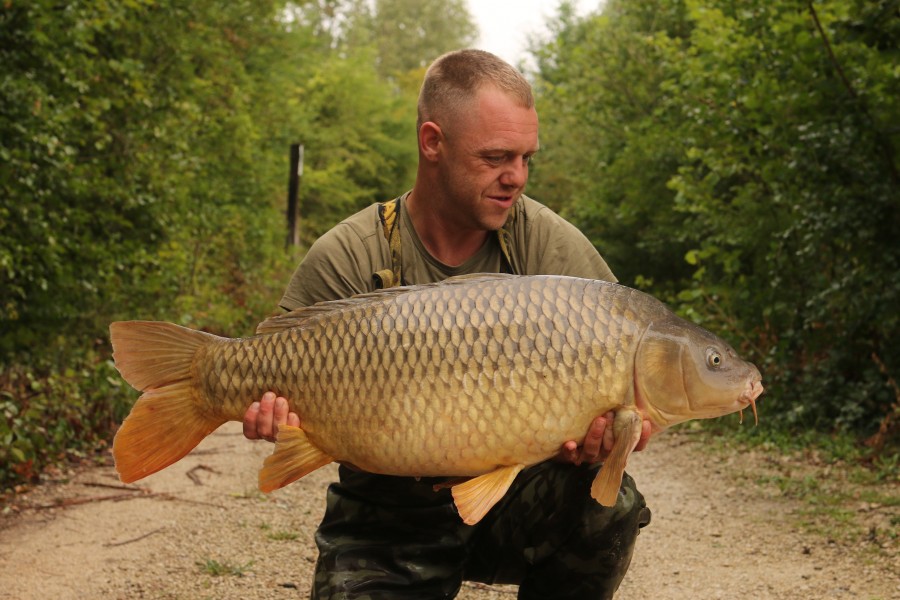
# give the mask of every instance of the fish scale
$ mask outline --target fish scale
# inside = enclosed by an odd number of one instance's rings
[[[660,430],[680,420],[726,414],[750,405],[762,390],[759,372],[716,336],[675,316],[668,308],[648,295],[617,284],[569,277],[497,275],[455,278],[441,283],[394,289],[310,307],[272,318],[260,325],[260,335],[244,339],[221,338],[164,323],[124,322],[111,325],[115,363],[126,380],[145,392],[115,437],[114,454],[122,480],[132,481],[175,462],[224,420],[241,420],[249,405],[271,390],[289,399],[291,409],[300,416],[302,429],[283,427],[274,453],[261,473],[261,486],[268,492],[336,459],[369,471],[393,475],[471,477],[470,482],[454,487],[454,497],[466,523],[481,518],[483,509],[499,498],[519,469],[552,457],[567,440],[581,441],[595,417],[615,410],[615,448],[591,492],[601,502],[614,501],[624,463],[640,433],[642,418]],[[152,423],[161,407],[169,414],[183,414],[176,428]],[[728,366],[709,364],[710,351]],[[167,374],[165,380],[154,381],[153,370]],[[161,447],[154,451],[139,446],[153,443]],[[487,493],[493,502],[479,501]]]
[[[558,330],[563,323],[545,317],[547,312],[572,307],[572,290],[561,286],[554,295],[530,293],[546,304],[532,342],[521,334],[521,312],[514,309],[523,295],[513,286],[473,288],[461,297],[451,289],[432,289],[428,300],[404,301],[405,297],[377,312],[366,306],[317,319],[313,325],[262,338],[221,342],[209,350],[197,370],[220,374],[205,391],[208,402],[221,405],[224,418],[240,420],[248,404],[271,388],[293,400],[291,406],[315,435],[321,448],[329,454],[352,448],[347,460],[370,470],[407,474],[417,466],[386,451],[360,447],[359,432],[351,427],[333,428],[326,416],[336,412],[349,422],[373,420],[383,431],[389,431],[392,442],[406,447],[418,444],[437,418],[458,425],[460,433],[451,441],[458,445],[470,445],[475,432],[487,431],[498,401],[506,402],[508,396],[520,396],[534,400],[527,410],[514,411],[504,425],[513,437],[535,436],[523,443],[538,460],[558,446],[557,440],[547,441],[540,431],[555,419],[544,399],[560,395],[578,397],[581,386],[572,385],[585,377],[574,369],[579,335]],[[459,360],[449,360],[458,368],[448,369],[440,353],[419,351],[424,347],[434,347],[435,333],[429,313],[415,308],[430,307],[433,315],[454,315],[440,322]],[[373,332],[359,351],[341,323],[364,321],[362,328]],[[494,460],[452,465],[452,475],[471,475],[493,465]],[[437,469],[448,460],[448,449],[434,447],[432,456],[416,456]],[[445,408],[427,422],[428,411],[419,408],[435,397]],[[479,441],[492,449],[503,442],[497,435]],[[298,357],[297,370],[285,369],[287,355]],[[524,340],[530,354],[521,355],[522,343],[515,349],[508,340]],[[247,364],[257,365],[255,372],[234,376]],[[371,359],[364,365],[355,360],[358,353]],[[586,415],[577,424],[578,430],[586,429]],[[509,395],[496,394],[497,388],[510,390]],[[525,359],[511,369],[518,356]],[[518,377],[524,369],[531,377]],[[602,387],[599,380],[588,387]],[[607,368],[606,378],[616,375]],[[584,431],[571,431],[572,438]]]

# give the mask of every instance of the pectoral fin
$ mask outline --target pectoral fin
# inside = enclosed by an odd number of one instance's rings
[[[284,425],[279,426],[275,451],[265,460],[264,465],[259,474],[259,489],[267,493],[285,486],[319,468],[333,462],[334,458],[323,452],[311,443],[302,428]]]
[[[615,505],[628,458],[640,439],[642,427],[642,417],[637,411],[621,411],[616,414],[614,421],[615,440],[611,451],[594,480],[591,489],[591,496],[604,506],[611,507]]]
[[[503,467],[454,486],[451,489],[455,504],[461,517],[466,524],[473,525],[480,521],[487,513],[505,494],[519,472],[525,467],[521,464]]]

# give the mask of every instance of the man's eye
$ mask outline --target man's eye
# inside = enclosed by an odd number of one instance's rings
[[[504,161],[505,157],[503,156],[489,156],[485,157],[487,161],[493,164],[500,164]]]

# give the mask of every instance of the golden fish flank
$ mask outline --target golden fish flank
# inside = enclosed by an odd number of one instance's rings
[[[636,290],[606,282],[565,277],[485,275],[454,278],[438,284],[398,288],[301,309],[263,322],[255,338],[227,339],[160,322],[118,322],[110,325],[116,365],[127,382],[144,392],[116,436],[113,452],[122,481],[134,481],[176,462],[225,420],[240,420],[248,405],[270,389],[290,399],[292,409],[301,416],[302,429],[282,428],[276,448],[260,473],[260,488],[270,492],[334,460],[345,461],[369,471],[395,475],[472,477],[452,489],[457,508],[466,523],[476,523],[503,494],[520,469],[554,456],[565,441],[582,439],[594,417],[615,410],[615,446],[593,485],[592,495],[605,506],[614,504],[627,458],[639,438],[642,415],[658,430],[689,419],[719,416],[751,406],[762,391],[759,371],[715,335],[677,317],[660,302]]]

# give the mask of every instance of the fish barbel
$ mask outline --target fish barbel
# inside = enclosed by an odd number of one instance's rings
[[[627,459],[639,439],[644,417],[656,432],[688,419],[717,417],[752,406],[763,389],[759,371],[717,336],[679,317],[650,295],[609,282],[558,276],[477,275],[452,278],[439,283],[390,289],[299,309],[264,321],[253,338],[229,339],[163,322],[127,321],[110,324],[115,364],[126,381],[143,393],[117,433],[112,451],[122,481],[136,481],[177,461],[226,420],[241,421],[248,406],[270,390],[286,398],[301,420],[301,428],[281,426],[275,450],[260,472],[260,489],[275,490],[335,460],[372,472],[405,476],[441,476],[470,478],[452,487],[455,504],[465,523],[476,523],[506,492],[519,470],[555,456],[567,440],[582,441],[594,417],[615,410],[613,448],[593,483],[591,495],[603,505],[614,505]]]

